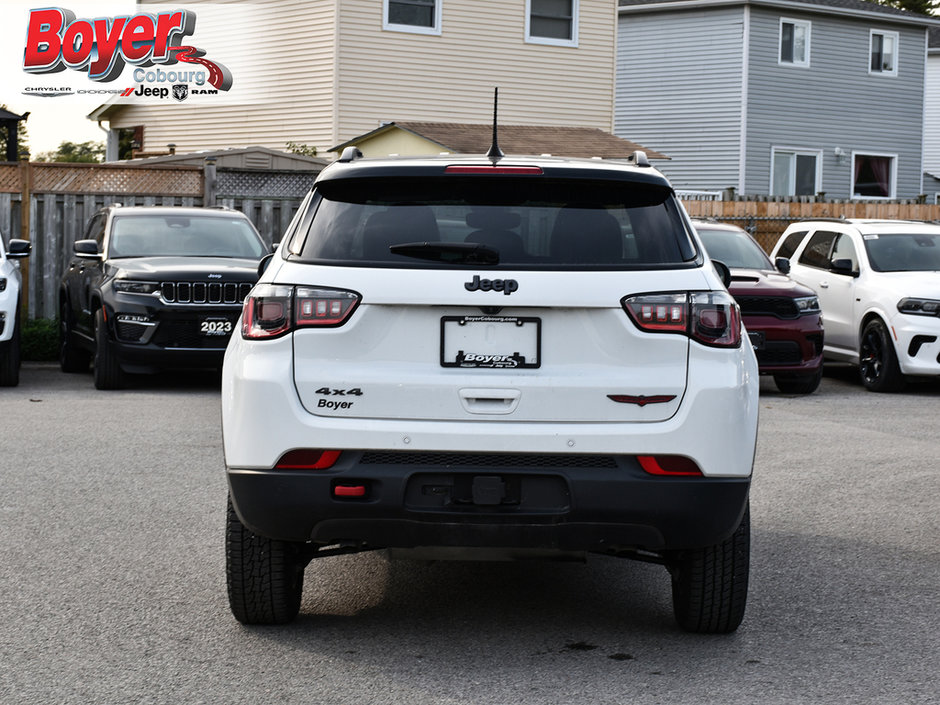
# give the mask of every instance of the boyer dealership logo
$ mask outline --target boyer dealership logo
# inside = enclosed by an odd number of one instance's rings
[[[36,75],[57,73],[69,69],[86,73],[91,81],[106,83],[120,79],[127,64],[137,67],[132,72],[132,79],[140,85],[122,90],[112,89],[105,91],[125,97],[132,95],[184,100],[190,94],[208,94],[229,90],[233,82],[231,72],[222,64],[205,58],[206,53],[203,49],[183,43],[183,38],[193,34],[197,16],[189,10],[175,10],[153,14],[147,13],[109,18],[76,19],[74,12],[63,8],[44,8],[30,10],[23,66],[25,72]],[[180,62],[187,66],[167,70],[153,66],[176,67]]]

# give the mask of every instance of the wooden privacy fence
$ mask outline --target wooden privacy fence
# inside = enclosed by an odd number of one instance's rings
[[[805,219],[822,218],[866,218],[927,221],[940,221],[940,205],[906,201],[862,201],[824,200],[793,198],[789,199],[748,197],[744,196],[728,200],[685,200],[684,205],[690,216],[696,218],[712,219],[737,225],[749,231],[769,254],[780,235],[790,223]]]
[[[153,165],[38,163],[0,163],[0,231],[5,243],[13,236],[33,242],[32,257],[21,261],[24,281],[23,313],[30,318],[56,318],[58,285],[71,257],[72,243],[82,238],[88,221],[95,211],[108,204],[184,206],[220,205],[242,211],[250,218],[268,244],[279,239],[314,180],[317,172],[218,168],[207,162],[206,167]]]
[[[279,240],[318,172],[301,171],[218,168],[208,159],[203,167],[158,165],[35,163],[0,163],[0,232],[5,241],[14,236],[33,242],[33,256],[21,261],[25,282],[24,313],[31,318],[56,318],[59,282],[71,256],[72,243],[81,238],[91,214],[106,204],[187,206],[220,205],[240,210],[252,220],[267,243]],[[843,201],[810,197],[789,198],[734,196],[709,192],[688,192],[680,194],[690,216],[735,224],[747,229],[769,253],[788,224],[802,219],[828,217],[940,220],[940,206],[908,201]]]

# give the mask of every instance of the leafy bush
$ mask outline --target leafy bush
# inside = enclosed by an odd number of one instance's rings
[[[58,321],[54,319],[23,320],[21,334],[21,356],[23,360],[34,361],[58,361]]]

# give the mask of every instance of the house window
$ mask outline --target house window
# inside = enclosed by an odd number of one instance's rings
[[[578,4],[579,0],[526,0],[526,42],[564,46],[577,46]]]
[[[895,198],[895,192],[897,160],[896,155],[885,155],[853,154],[853,182],[852,193],[855,198]]]
[[[820,153],[815,151],[800,151],[780,149],[773,150],[772,195],[789,196],[813,195],[821,190],[819,186],[820,178],[819,168],[820,162]]]
[[[784,65],[810,66],[810,43],[811,23],[807,21],[780,18],[780,45],[779,64]]]
[[[870,58],[869,73],[876,73],[884,75],[897,75],[897,56],[899,36],[897,32],[885,32],[872,30],[870,37]]]
[[[383,29],[387,30],[439,35],[441,31],[441,0],[384,0],[384,16]]]

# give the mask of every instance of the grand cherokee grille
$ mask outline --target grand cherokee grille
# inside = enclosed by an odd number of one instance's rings
[[[744,315],[768,315],[783,319],[794,319],[799,317],[799,311],[793,299],[788,297],[737,296],[736,299]]]
[[[253,285],[246,282],[200,282],[161,282],[161,296],[167,303],[190,304],[241,304],[249,293]]]

